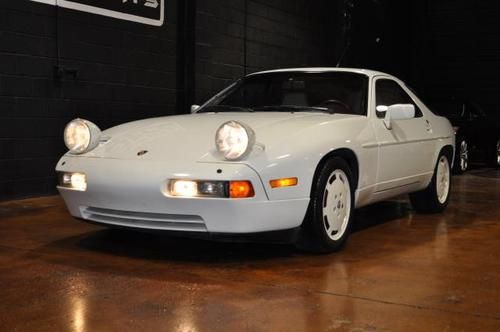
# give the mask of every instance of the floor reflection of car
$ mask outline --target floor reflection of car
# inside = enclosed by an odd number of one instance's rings
[[[491,118],[486,113],[479,105],[473,102],[452,100],[454,101],[438,101],[433,103],[432,109],[437,113],[448,118],[453,125],[456,133],[456,159],[454,171],[459,174],[465,172],[469,167],[471,161],[485,163],[489,166],[493,166],[500,167],[500,126],[497,120]]]

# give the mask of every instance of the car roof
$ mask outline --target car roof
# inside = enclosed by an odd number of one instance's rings
[[[332,72],[348,72],[366,75],[366,76],[370,77],[379,76],[385,76],[393,78],[396,78],[386,73],[381,72],[372,70],[353,68],[348,68],[326,67],[309,67],[305,68],[291,68],[272,70],[258,72],[247,75],[252,76],[262,74],[276,73],[291,72],[302,72],[306,73],[313,72],[317,73]]]

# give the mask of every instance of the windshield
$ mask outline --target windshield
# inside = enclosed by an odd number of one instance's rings
[[[216,98],[203,108],[200,112],[274,112],[278,111],[287,112],[319,112],[338,113],[358,115],[366,115],[368,78],[364,75],[348,72],[309,73],[303,72],[279,72],[253,75],[245,78],[225,93]]]

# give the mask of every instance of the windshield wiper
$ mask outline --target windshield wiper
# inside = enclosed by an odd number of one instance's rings
[[[212,106],[207,106],[198,112],[196,113],[202,113],[213,112],[217,113],[218,112],[255,112],[253,109],[249,108],[241,107],[226,105],[210,105]]]
[[[322,112],[330,114],[334,113],[331,109],[322,107],[307,106],[289,105],[274,105],[270,106],[264,106],[253,108],[257,111],[262,110],[271,110],[279,112],[288,112],[307,111],[311,111]]]

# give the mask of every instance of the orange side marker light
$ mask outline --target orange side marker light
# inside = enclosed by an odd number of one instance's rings
[[[271,187],[274,188],[288,187],[292,186],[296,186],[298,183],[298,178],[294,177],[290,178],[286,178],[271,180],[270,183]]]

